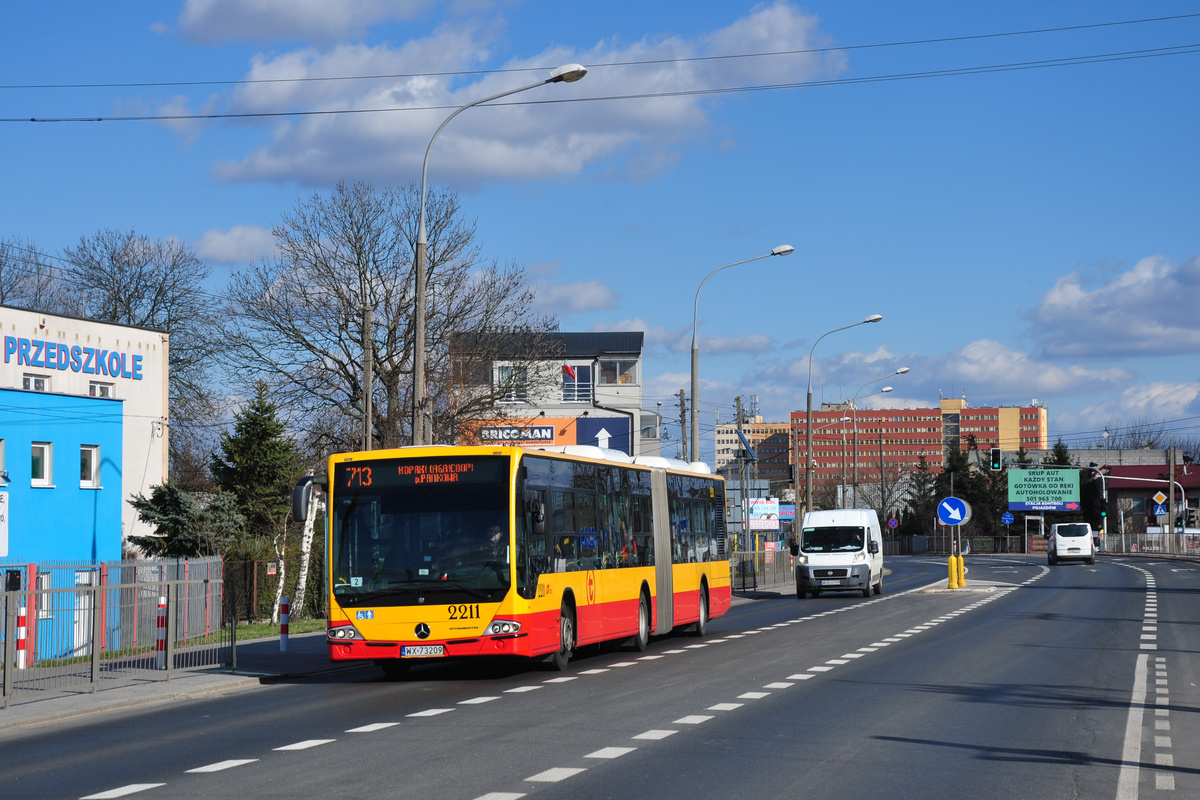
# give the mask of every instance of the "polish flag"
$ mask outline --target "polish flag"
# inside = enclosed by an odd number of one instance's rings
[[[563,372],[567,375],[569,375],[572,379],[576,379],[576,372],[574,368],[568,363],[563,363]]]

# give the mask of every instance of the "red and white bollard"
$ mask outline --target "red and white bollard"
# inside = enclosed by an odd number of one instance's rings
[[[280,652],[287,652],[288,647],[290,598],[286,596],[281,598],[280,613]]]
[[[156,651],[157,669],[166,670],[166,597],[160,595],[157,612]]]
[[[16,643],[16,663],[17,669],[26,669],[27,610],[26,606],[22,605],[19,609],[17,620]]]

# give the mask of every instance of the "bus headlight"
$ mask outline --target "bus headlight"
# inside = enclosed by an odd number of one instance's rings
[[[859,552],[854,554],[852,561],[852,563],[862,563],[866,561],[866,554],[862,552]]]
[[[364,637],[351,625],[341,625],[336,627],[332,627],[327,630],[327,638],[331,641],[349,641],[353,640],[362,641]]]
[[[808,557],[802,554],[795,556],[795,563],[798,565],[806,565],[808,562]]]
[[[520,631],[522,625],[518,622],[505,620],[493,620],[488,627],[488,633],[494,635],[515,633]]]

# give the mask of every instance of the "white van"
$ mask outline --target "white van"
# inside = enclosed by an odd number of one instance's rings
[[[1062,561],[1077,560],[1092,564],[1096,562],[1093,534],[1088,522],[1053,524],[1047,538],[1047,550],[1048,564],[1053,566]]]
[[[882,538],[877,513],[870,509],[840,509],[809,512],[805,514],[796,540],[790,545],[795,561],[797,598],[803,599],[809,592],[815,598],[825,591],[861,591],[864,597],[882,593],[883,573]]]

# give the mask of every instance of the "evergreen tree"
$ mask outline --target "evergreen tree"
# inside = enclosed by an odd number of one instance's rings
[[[300,471],[300,457],[294,441],[287,436],[283,423],[278,419],[276,406],[268,400],[266,383],[260,380],[256,385],[254,399],[235,416],[233,432],[222,434],[218,453],[213,455],[210,467],[215,483],[223,490],[232,493],[237,499],[238,509],[245,518],[251,535],[275,538],[289,516],[292,486]]]
[[[200,500],[170,482],[152,488],[149,498],[137,493],[130,501],[139,515],[139,519],[155,527],[155,535],[129,537],[129,542],[151,557],[184,558],[217,555],[229,556],[236,543],[240,541],[245,522],[236,505],[236,498],[230,493],[218,492]]]
[[[1071,466],[1075,464],[1071,459],[1069,449],[1061,437],[1056,442],[1050,454],[1047,458],[1043,459],[1043,463],[1050,465],[1067,466]]]
[[[909,476],[909,493],[907,507],[899,530],[902,535],[928,535],[933,533],[933,520],[936,513],[936,505],[938,501],[937,486],[937,477],[923,454],[916,467]]]
[[[201,555],[201,540],[196,522],[200,511],[190,494],[169,483],[152,487],[149,499],[139,493],[132,497],[130,503],[138,513],[140,520],[154,526],[156,534],[148,536],[130,536],[127,540],[151,557],[185,558]]]

